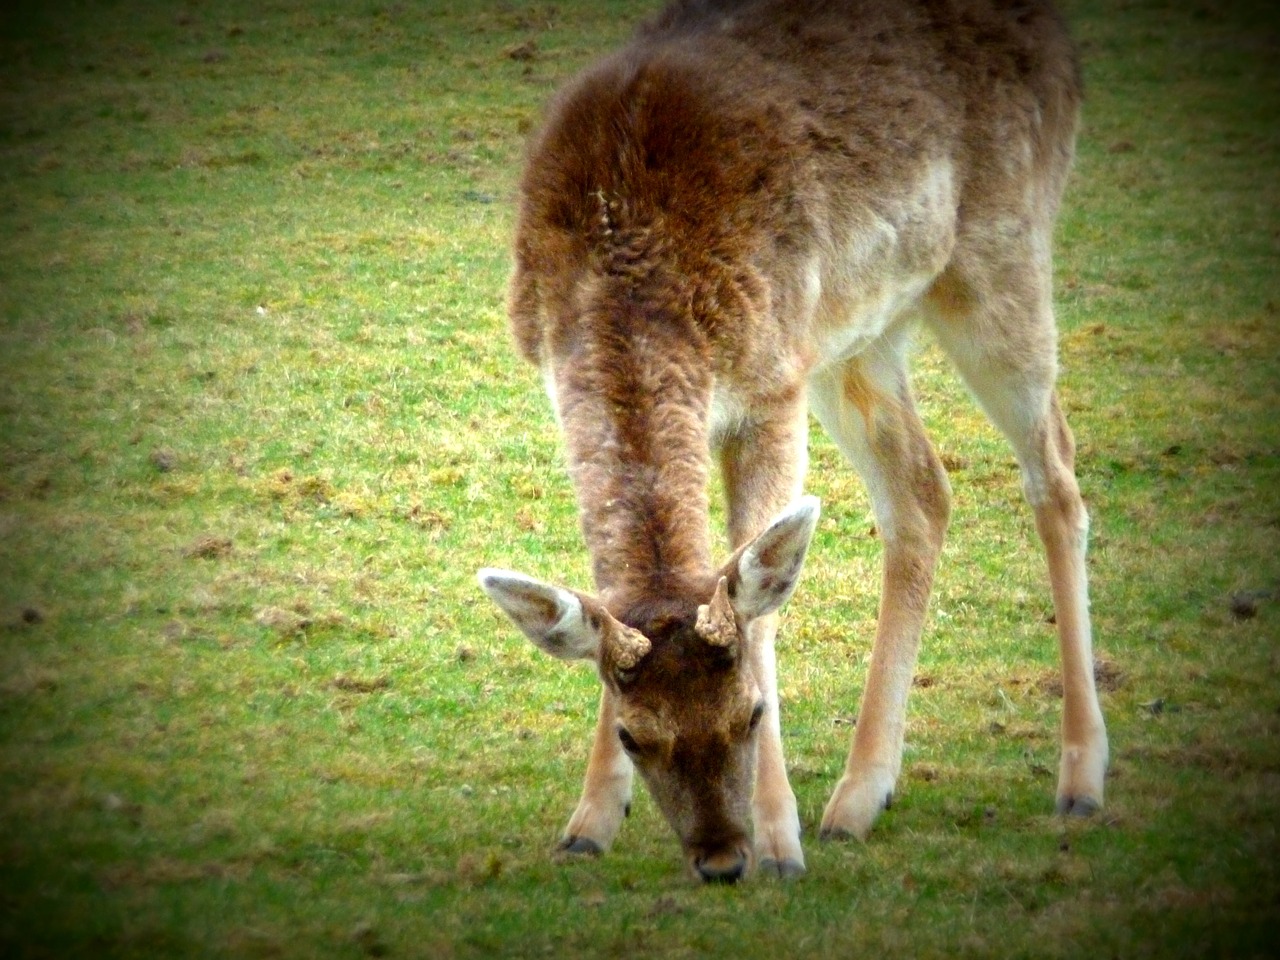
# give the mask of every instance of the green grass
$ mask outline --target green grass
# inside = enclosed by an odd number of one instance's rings
[[[701,890],[685,878],[675,842],[643,794],[611,855],[597,862],[554,865],[547,854],[578,795],[597,680],[537,655],[477,591],[473,569],[495,563],[583,587],[589,576],[553,424],[534,371],[516,361],[501,308],[520,144],[555,85],[626,35],[649,3],[123,3],[8,6],[0,16],[0,951],[15,957],[592,956],[1266,956],[1280,918],[1280,647],[1280,216],[1280,77],[1273,68],[1278,34],[1265,4],[1070,3],[1090,94],[1058,247],[1064,399],[1080,445],[1080,478],[1093,512],[1093,607],[1114,756],[1105,815],[1084,824],[1052,818],[1058,704],[1047,586],[1011,456],[928,344],[917,362],[920,403],[956,489],[954,519],[912,700],[903,790],[867,845],[817,844],[812,833],[843,761],[875,618],[878,555],[861,486],[816,430],[810,488],[826,506],[804,585],[786,615],[780,644],[786,744],[807,835],[808,874],[801,882]],[[1255,617],[1233,615],[1232,595],[1256,596]]]

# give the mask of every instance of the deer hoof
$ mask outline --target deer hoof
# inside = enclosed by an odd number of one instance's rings
[[[1055,811],[1058,815],[1086,818],[1092,816],[1102,808],[1102,804],[1094,798],[1086,795],[1078,796],[1063,795],[1057,799]]]
[[[578,836],[567,836],[560,841],[555,849],[555,853],[565,858],[590,857],[600,857],[604,851],[601,845],[588,837]]]
[[[759,869],[762,874],[769,877],[775,877],[782,880],[790,880],[802,876],[806,871],[806,867],[802,862],[789,858],[778,860],[771,857],[760,860]]]
[[[893,801],[893,778],[885,775],[855,783],[847,778],[841,781],[824,814],[820,834],[821,840],[854,839],[865,841],[879,815],[890,807]]]

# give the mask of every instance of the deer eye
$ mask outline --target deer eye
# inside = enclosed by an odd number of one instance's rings
[[[625,728],[620,726],[617,730],[619,739],[624,749],[629,753],[639,753],[639,746],[637,742],[630,732]]]
[[[749,723],[749,730],[754,731],[763,717],[766,705],[762,702],[756,705],[752,713]]]

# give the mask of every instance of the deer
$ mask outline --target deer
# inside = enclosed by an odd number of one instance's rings
[[[595,584],[578,592],[497,567],[478,572],[481,587],[536,647],[558,659],[593,661],[602,686],[581,798],[556,848],[560,857],[598,856],[610,848],[630,807],[636,770],[678,839],[693,879],[731,884],[753,872],[787,879],[806,872],[800,819],[782,748],[775,642],[780,608],[795,591],[820,515],[818,499],[804,494],[810,412],[864,481],[883,554],[878,618],[847,762],[821,817],[819,838],[865,840],[899,787],[909,691],[950,510],[950,481],[923,428],[908,377],[911,348],[922,328],[934,338],[1013,452],[1046,559],[1063,679],[1056,813],[1087,817],[1101,808],[1109,745],[1095,685],[1086,568],[1088,517],[1075,474],[1075,444],[1057,394],[1057,332],[1052,300],[1052,234],[1073,159],[1081,98],[1080,66],[1064,22],[1045,0],[679,0],[641,26],[629,44],[590,67],[556,95],[529,141],[519,185],[507,310],[517,350],[540,371],[558,424]],[[723,485],[729,557],[714,562],[708,489],[715,468]]]

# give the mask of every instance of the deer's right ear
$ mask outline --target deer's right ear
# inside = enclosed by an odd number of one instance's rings
[[[536,646],[551,655],[566,660],[595,658],[600,645],[602,624],[587,613],[580,598],[575,593],[511,571],[486,568],[478,572],[479,583],[489,596]]]
[[[819,517],[820,505],[817,496],[803,496],[794,502],[772,521],[768,528],[743,549],[736,563],[737,582],[733,600],[734,610],[743,621],[749,621],[778,609],[794,592]]]

